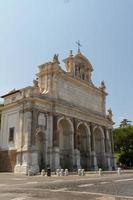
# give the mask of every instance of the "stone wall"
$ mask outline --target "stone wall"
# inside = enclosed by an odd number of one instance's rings
[[[19,107],[16,106],[16,107],[6,110],[3,110],[2,112],[1,127],[0,140],[0,144],[1,148],[5,150],[6,149],[13,150],[18,146],[19,134],[20,133],[19,128]],[[11,128],[14,127],[14,139],[11,143],[9,140],[9,129]]]
[[[16,162],[16,150],[13,150],[9,151],[0,151],[0,172],[13,172],[14,170],[14,169]]]
[[[99,93],[91,89],[90,91],[89,86],[87,87],[79,86],[72,82],[65,80],[64,80],[60,77],[59,79],[58,77],[57,88],[57,98],[65,100],[77,106],[80,106],[91,110],[94,112],[98,112],[102,114],[104,114],[105,109],[102,95]]]

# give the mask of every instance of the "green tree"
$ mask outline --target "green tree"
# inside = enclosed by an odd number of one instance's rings
[[[113,133],[114,139],[114,149],[118,156],[118,162],[119,162],[123,164],[129,166],[133,166],[133,126],[131,125],[127,125],[123,127],[119,126],[121,127],[114,129]]]
[[[131,121],[127,119],[123,119],[120,124],[120,127],[126,127],[130,125],[131,125]]]

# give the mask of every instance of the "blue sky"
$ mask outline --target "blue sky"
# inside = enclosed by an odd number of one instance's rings
[[[11,0],[0,0],[0,95],[2,95],[14,88],[20,88],[31,85],[37,71],[37,66],[52,59],[54,53],[59,53],[61,60],[69,55],[69,50],[73,49],[74,54],[78,50],[75,41],[80,40],[82,44],[81,52],[87,56],[92,64],[94,69],[93,76],[93,82],[98,86],[101,80],[105,81],[109,95],[107,98],[107,108],[111,107],[113,111],[116,124],[117,126],[124,117],[133,121],[133,94],[132,90],[133,82],[133,6],[133,0]]]

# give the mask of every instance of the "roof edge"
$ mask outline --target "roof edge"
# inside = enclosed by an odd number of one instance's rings
[[[20,90],[17,90],[10,92],[0,97],[3,98],[13,94],[20,92]]]

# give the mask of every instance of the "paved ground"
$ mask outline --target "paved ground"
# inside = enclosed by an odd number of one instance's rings
[[[100,176],[96,174],[92,174],[82,177],[75,176],[59,177],[54,176],[50,177],[33,176],[29,177],[24,175],[4,174],[0,173],[0,200],[57,200],[112,200],[126,200],[133,199],[133,174],[121,175],[120,176],[116,175],[104,175]]]

